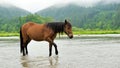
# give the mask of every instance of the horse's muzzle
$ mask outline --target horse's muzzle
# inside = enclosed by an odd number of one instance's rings
[[[72,33],[71,35],[70,33],[69,38],[72,39],[73,37]]]

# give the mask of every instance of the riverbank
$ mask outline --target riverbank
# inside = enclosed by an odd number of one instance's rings
[[[103,34],[120,34],[120,30],[73,30],[73,34],[77,36],[78,34],[78,36],[81,35],[90,35]],[[19,36],[19,33],[15,32],[0,32],[0,37],[8,37],[15,36]],[[63,33],[63,35],[64,35],[64,34]]]
[[[120,38],[120,34],[83,34],[85,35],[82,34],[80,35],[74,35],[74,38],[117,38],[115,39]],[[0,37],[0,41],[5,41],[5,40],[9,41],[13,41],[21,39],[18,37],[20,36],[10,36],[6,37]],[[58,34],[56,39],[60,39],[67,38],[69,37],[66,35],[61,35],[59,36]]]

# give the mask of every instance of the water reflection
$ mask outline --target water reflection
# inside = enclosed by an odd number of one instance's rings
[[[54,56],[56,57],[49,57],[49,61],[51,68],[57,68],[58,62],[58,56]]]
[[[41,67],[48,68],[57,68],[58,64],[58,56],[46,57],[33,57],[25,56],[21,56],[21,64],[23,68],[37,68]]]
[[[26,68],[29,68],[28,62],[29,60],[28,61],[28,56],[21,56],[21,65]]]

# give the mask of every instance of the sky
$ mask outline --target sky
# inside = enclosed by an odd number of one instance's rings
[[[0,4],[7,4],[5,3],[10,4],[11,4],[26,10],[32,12],[33,13],[38,11],[44,9],[53,5],[57,5],[58,4],[62,5],[70,3],[75,3],[81,6],[82,5],[83,6],[84,5],[91,6],[96,3],[98,2],[102,2],[100,1],[107,3],[111,3],[115,2],[118,3],[119,2],[120,4],[120,0],[0,0]]]

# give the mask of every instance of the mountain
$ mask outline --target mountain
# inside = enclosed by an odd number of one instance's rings
[[[10,4],[0,4],[0,32],[19,32],[19,29],[22,23],[20,22],[20,18],[28,15],[31,14],[31,13],[23,9],[17,7]]]
[[[23,9],[17,7],[10,4],[0,4],[0,18],[11,18],[15,17],[24,16],[29,14],[31,13]]]
[[[52,6],[48,8],[41,11],[39,11],[35,14],[38,14],[42,16],[48,17],[52,17],[56,20],[59,21],[63,21],[65,19],[70,19],[74,17],[75,18],[78,18],[79,16],[79,18],[83,16],[83,12],[85,11],[85,13],[87,9],[73,4],[71,4],[64,6],[60,7],[56,7],[56,5],[54,6]],[[75,20],[76,19],[74,19],[74,20]],[[75,24],[75,23],[74,22],[74,24]],[[78,24],[77,23],[77,25],[78,25]]]
[[[48,8],[37,12],[36,14],[38,14],[42,16],[48,17],[52,17],[56,20],[59,21],[63,21],[65,19],[69,19],[71,21],[72,25],[80,28],[87,29],[108,29],[113,27],[114,28],[113,24],[117,25],[116,26],[118,27],[114,27],[117,29],[119,26],[117,26],[118,24],[120,24],[120,23],[115,24],[117,23],[116,22],[115,20],[119,21],[120,22],[120,20],[119,20],[115,18],[119,17],[120,8],[120,4],[113,3],[111,4],[103,4],[99,3],[94,6],[90,7],[85,7],[74,4],[69,4],[61,7],[55,6],[57,5],[53,6],[52,6]]]

